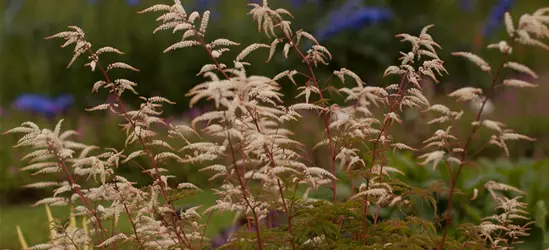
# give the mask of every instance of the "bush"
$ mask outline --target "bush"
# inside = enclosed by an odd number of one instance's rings
[[[120,77],[124,71],[140,71],[124,62],[104,63],[104,53],[124,54],[114,47],[102,47],[94,51],[83,30],[75,26],[49,37],[66,39],[63,47],[75,44],[69,67],[85,54],[88,59],[86,66],[104,76],[92,86],[92,92],[106,90],[112,98],[88,111],[107,111],[120,117],[126,139],[123,149],[90,146],[71,139],[76,131],[62,129],[62,120],[52,129],[43,129],[29,120],[5,133],[24,133],[16,147],[32,147],[33,151],[22,158],[31,162],[22,169],[64,178],[30,184],[26,187],[55,188],[52,196],[35,203],[39,204],[74,206],[74,216],[83,217],[91,230],[83,230],[75,223],[54,222],[51,241],[32,248],[83,248],[92,245],[103,249],[134,248],[173,248],[196,249],[216,247],[245,249],[249,248],[392,249],[495,249],[511,249],[528,235],[532,221],[528,216],[526,203],[520,201],[526,193],[512,186],[489,179],[480,187],[458,190],[463,170],[477,164],[470,156],[472,143],[480,132],[490,134],[480,139],[509,155],[507,142],[516,140],[535,141],[530,137],[517,133],[500,122],[488,119],[484,113],[489,97],[497,87],[532,88],[537,75],[525,65],[513,61],[513,49],[525,45],[549,49],[540,39],[548,36],[546,9],[522,16],[517,24],[507,12],[505,19],[509,39],[487,47],[500,53],[500,61],[493,64],[470,52],[455,52],[450,55],[470,61],[489,77],[491,86],[487,89],[464,87],[447,94],[461,102],[478,104],[477,113],[466,123],[471,125],[469,133],[456,133],[454,127],[467,119],[463,111],[455,111],[441,104],[432,104],[423,91],[426,79],[438,83],[447,72],[437,54],[440,47],[429,33],[433,25],[425,26],[418,35],[398,34],[401,41],[411,45],[410,52],[401,52],[400,65],[388,66],[383,75],[396,82],[384,88],[369,86],[355,73],[345,68],[335,70],[331,76],[322,78],[315,74],[317,68],[328,65],[333,55],[308,32],[293,29],[286,9],[271,9],[265,0],[260,4],[252,4],[250,13],[261,31],[273,41],[269,44],[254,43],[244,48],[230,64],[221,60],[223,54],[240,44],[225,38],[205,40],[210,11],[186,13],[179,0],[173,5],[155,5],[141,12],[161,11],[159,30],[183,31],[183,37],[164,52],[193,47],[211,60],[197,73],[207,79],[188,91],[191,107],[209,101],[216,108],[195,118],[191,125],[171,123],[160,117],[163,104],[175,104],[162,96],[142,97],[135,90],[136,83]],[[174,206],[175,201],[191,196],[202,188],[188,182],[175,183],[166,166],[175,162],[184,165],[202,165],[201,171],[211,173],[211,180],[217,180],[222,184],[212,189],[218,197],[214,205],[202,210],[197,206],[182,209]],[[420,165],[447,170],[447,183],[408,183],[400,175],[403,171],[389,163],[391,151],[411,153]],[[429,114],[422,124],[436,126],[436,130],[422,140],[422,148],[412,148],[390,131],[404,121],[402,112],[416,110]],[[248,55],[264,49],[269,62],[280,49],[284,58],[297,57],[304,67],[283,71],[273,77],[250,74]],[[488,196],[495,214],[482,218],[480,224],[456,223],[453,206],[455,197],[467,193],[473,200]],[[234,211],[243,216],[229,233],[210,240],[203,237],[211,214],[223,211]],[[307,120],[317,120],[324,125],[323,139],[314,145],[296,140],[295,130]],[[151,184],[138,189],[128,176],[119,175],[122,164],[140,168],[151,180]],[[297,86],[296,104],[284,104],[279,92],[283,84]],[[133,92],[143,102],[137,110],[127,106],[121,100]],[[125,214],[131,225],[130,231],[118,228],[121,214]],[[529,78],[504,78],[503,71],[516,71]],[[328,199],[313,198],[315,191],[330,190]],[[337,103],[330,97],[335,91],[344,97],[343,102]],[[436,211],[441,201],[447,204],[443,212]],[[340,192],[343,186],[348,186],[347,193]],[[429,208],[431,213],[417,212]]]

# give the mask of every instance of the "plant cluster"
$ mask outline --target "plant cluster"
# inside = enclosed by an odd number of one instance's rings
[[[492,78],[490,89],[466,87],[458,89],[447,95],[461,102],[476,102],[481,105],[471,125],[471,132],[464,138],[454,134],[452,128],[465,112],[430,102],[423,92],[422,84],[427,77],[438,84],[447,72],[438,54],[441,47],[428,32],[434,25],[425,26],[417,35],[397,34],[397,38],[410,45],[409,51],[401,52],[399,63],[388,67],[383,76],[399,78],[398,82],[382,87],[370,86],[351,70],[344,68],[334,71],[330,77],[321,80],[315,73],[316,69],[330,63],[333,55],[309,33],[292,27],[291,15],[286,9],[273,9],[266,0],[259,4],[250,4],[250,15],[271,43],[255,43],[244,47],[233,60],[224,60],[223,55],[241,44],[226,38],[207,39],[209,12],[187,12],[179,0],[172,5],[157,4],[140,12],[160,12],[158,31],[169,30],[183,33],[180,40],[166,48],[164,52],[187,48],[201,49],[210,60],[197,74],[206,79],[188,92],[191,107],[204,102],[212,102],[215,108],[194,118],[191,126],[170,123],[161,117],[163,105],[174,103],[161,96],[146,97],[138,95],[135,81],[115,77],[121,70],[140,71],[125,62],[103,62],[104,53],[124,54],[113,46],[93,49],[83,30],[75,26],[49,37],[65,39],[64,47],[75,45],[69,67],[80,57],[87,57],[86,65],[93,71],[100,71],[104,78],[93,84],[92,92],[107,91],[111,98],[87,111],[107,111],[120,117],[126,145],[136,144],[140,149],[132,151],[88,145],[74,140],[75,130],[62,130],[62,120],[52,129],[44,129],[29,121],[4,133],[23,133],[15,147],[29,147],[33,150],[22,159],[31,162],[21,170],[42,174],[57,174],[65,176],[65,181],[42,182],[26,185],[37,188],[55,188],[52,196],[38,201],[35,205],[74,206],[74,216],[85,219],[81,229],[75,222],[67,226],[54,220],[51,241],[33,246],[28,249],[87,249],[91,247],[105,249],[203,249],[212,245],[204,233],[211,218],[219,211],[231,211],[243,216],[241,228],[226,237],[223,248],[288,249],[402,249],[511,249],[527,235],[531,223],[522,200],[523,191],[503,183],[488,180],[483,190],[457,190],[456,184],[463,169],[475,164],[468,155],[471,142],[479,130],[485,129],[493,133],[488,143],[507,152],[507,142],[517,140],[534,140],[482,115],[489,96],[499,87],[530,88],[537,86],[525,80],[503,78],[503,71],[512,70],[538,78],[529,67],[510,60],[514,47],[525,45],[549,49],[541,40],[549,36],[547,8],[522,15],[517,24],[507,12],[505,22],[510,39],[487,46],[501,54],[501,61],[493,65],[471,52],[453,52],[454,56],[470,61]],[[173,183],[168,167],[175,162],[182,168],[187,164],[204,164],[200,171],[211,173],[211,179],[219,179],[223,184],[213,190],[217,196],[215,204],[203,210],[198,206],[179,210],[173,202],[201,190],[192,183]],[[424,189],[409,185],[399,179],[400,170],[388,164],[388,151],[415,153],[421,165],[447,169],[450,177],[448,185]],[[481,191],[488,191],[494,202],[494,215],[484,218],[480,225],[453,225],[453,197],[468,192],[474,200]],[[391,128],[404,122],[400,115],[407,109],[415,109],[428,114],[425,123],[437,127],[430,137],[424,139],[422,148],[412,148],[391,135]],[[247,56],[261,50],[267,52],[267,63],[279,52],[286,58],[296,55],[305,66],[301,69],[289,69],[271,77],[248,73]],[[323,123],[325,138],[312,148],[294,139],[289,125],[302,122],[304,114],[316,114]],[[419,217],[415,212],[417,206],[425,202],[436,203],[437,195],[448,196],[447,210],[440,214],[433,209],[433,219]],[[151,178],[152,184],[142,188],[116,172],[121,167],[136,167]],[[292,104],[284,104],[280,91],[282,83],[295,85],[299,93]],[[307,152],[326,149],[328,169],[320,167],[307,157]],[[143,102],[136,110],[123,104],[123,98],[133,93]],[[338,181],[351,186],[351,194],[343,199],[338,198]],[[326,188],[332,192],[332,198],[328,200],[312,198],[314,191]],[[127,218],[132,226],[131,232],[118,229],[119,219]],[[344,103],[335,104],[328,96],[334,92],[344,96]],[[397,211],[393,217],[380,217],[382,210]],[[308,42],[312,44],[308,50],[302,50],[300,45]],[[136,164],[136,158],[146,159],[147,165]]]

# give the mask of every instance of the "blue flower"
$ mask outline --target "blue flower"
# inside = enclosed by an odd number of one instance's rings
[[[126,0],[126,3],[130,6],[135,6],[140,3],[141,0]],[[89,3],[94,5],[98,3],[100,1],[98,0],[87,0],[88,2]]]
[[[210,16],[213,20],[217,20],[221,17],[219,13],[216,9],[219,4],[220,0],[195,0],[194,6],[185,6],[186,9],[189,8],[189,10],[196,10],[202,12],[206,10],[210,10],[212,16]],[[306,3],[315,3],[318,7],[321,3],[321,0],[284,0],[286,3],[290,2],[293,8],[298,8],[302,7]],[[264,0],[250,0],[247,2],[261,5]],[[278,0],[281,1],[283,0]],[[275,6],[270,6],[273,7]]]
[[[139,4],[140,0],[126,0],[127,4],[131,6],[135,6]]]
[[[25,111],[45,116],[50,118],[55,116],[63,112],[69,108],[74,102],[74,98],[70,95],[63,95],[53,100],[51,98],[40,95],[34,94],[22,94],[16,98],[13,104],[15,108],[21,111]]]
[[[474,10],[474,6],[476,2],[475,0],[461,0],[459,1],[461,9],[465,12],[469,13],[473,11]]]
[[[197,0],[197,8],[201,10],[204,10],[215,7],[218,4],[219,0]]]
[[[323,41],[329,39],[342,32],[349,29],[358,30],[368,25],[381,22],[392,19],[393,15],[392,11],[390,9],[379,7],[366,7],[360,6],[360,0],[349,0],[341,7],[329,13],[326,23],[321,28],[316,31],[315,36],[319,41]]]
[[[320,0],[286,0],[285,2],[291,1],[290,2],[293,8],[298,8],[302,7],[305,3],[313,3],[317,5],[317,6],[321,4],[322,1]],[[249,0],[250,3],[260,4],[261,5],[263,1],[264,0]],[[274,7],[276,6],[272,6],[270,7]],[[282,0],[278,0],[280,1]]]
[[[515,1],[513,0],[499,0],[499,1],[491,10],[488,19],[485,24],[482,30],[482,34],[484,37],[488,37],[492,35],[497,28],[499,27],[502,22],[504,18],[504,14],[511,8]]]
[[[292,7],[295,8],[300,8],[306,3],[312,3],[318,6],[320,5],[321,1],[319,0],[291,0]]]
[[[210,18],[214,19],[212,20],[217,20],[221,17],[220,16],[217,10],[215,9],[219,3],[219,0],[198,0],[196,1],[196,5],[195,7],[197,11],[203,12],[207,10],[211,11],[210,12]]]
[[[23,5],[25,1],[23,0],[13,0],[8,2],[7,6],[4,12],[4,27],[9,27],[14,18],[19,11]]]
[[[65,94],[58,97],[54,100],[53,101],[54,105],[60,109],[58,110],[64,111],[68,109],[74,102],[74,98],[72,95],[68,94]]]

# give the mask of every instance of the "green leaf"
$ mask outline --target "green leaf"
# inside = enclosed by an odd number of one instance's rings
[[[535,215],[536,225],[541,228],[544,233],[546,232],[546,221],[547,211],[546,206],[543,200],[539,200],[536,202]]]
[[[463,208],[469,217],[473,218],[471,219],[477,223],[479,223],[481,220],[481,212],[476,208],[466,203],[464,203],[463,206]]]

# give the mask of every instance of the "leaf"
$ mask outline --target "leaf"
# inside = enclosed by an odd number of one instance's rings
[[[28,249],[28,245],[19,226],[18,224],[16,227],[16,230],[17,232],[19,243],[20,241],[21,249]]]
[[[538,200],[536,203],[535,213],[535,217],[536,225],[543,231],[544,235],[546,231],[546,225],[547,211],[545,203],[543,200]]]
[[[322,98],[322,99],[317,100],[319,101],[314,102],[314,104],[321,106],[328,104],[331,100],[326,98]]]
[[[46,204],[45,203],[45,207],[47,216],[48,224],[50,228],[50,240],[52,240],[53,241],[56,237],[57,235],[57,231],[53,228],[52,227],[54,224],[54,219],[52,215],[50,207]]]
[[[480,223],[481,219],[482,218],[481,213],[478,208],[476,208],[466,203],[463,203],[463,208],[467,215],[472,218],[472,220],[476,223]]]

